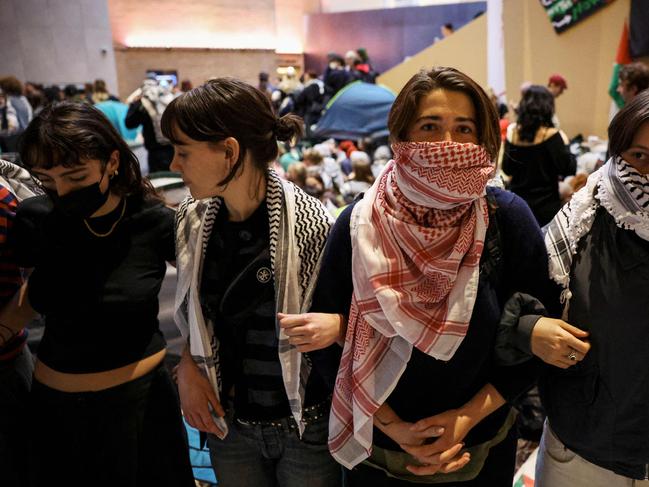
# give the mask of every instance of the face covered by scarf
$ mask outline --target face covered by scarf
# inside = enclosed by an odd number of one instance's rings
[[[345,345],[336,383],[330,426],[330,451],[339,462],[350,468],[368,457],[372,441],[372,416],[394,389],[409,360],[413,346],[438,360],[450,360],[466,335],[477,295],[480,260],[489,219],[485,195],[487,182],[493,174],[495,168],[484,147],[452,142],[406,142],[393,145],[395,160],[388,163],[378,179],[353,210],[351,218],[353,294]]]

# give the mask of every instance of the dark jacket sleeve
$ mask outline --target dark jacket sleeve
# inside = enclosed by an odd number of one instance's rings
[[[498,328],[496,340],[496,364],[501,365],[516,365],[529,360],[532,356],[530,342],[533,329],[539,319],[543,316],[547,316],[547,311],[539,300],[527,294],[517,292],[506,302]]]
[[[139,100],[130,104],[125,119],[125,126],[130,129],[136,128],[143,124],[144,120],[144,114],[141,101]]]
[[[352,251],[350,231],[350,218],[353,205],[349,205],[340,215],[333,226],[325,247],[322,265],[315,290],[311,308],[311,312],[334,313],[348,315],[350,307],[353,289],[352,278]]]
[[[351,240],[349,227],[352,204],[340,214],[332,229],[325,247],[322,264],[311,307],[312,312],[341,314],[348,317],[353,289],[351,264],[352,258]],[[328,387],[333,388],[343,348],[335,343],[329,347],[309,353],[313,366],[324,380]]]
[[[521,300],[507,303],[504,307],[505,318],[510,315],[509,321],[516,324],[516,330],[499,330],[498,335],[502,332],[514,340],[512,347],[516,345],[515,340],[529,341],[531,330],[545,309],[552,310],[558,307],[559,296],[557,287],[553,286],[548,274],[547,254],[542,234],[537,222],[527,204],[519,197],[512,193],[500,190],[492,190],[498,204],[498,219],[504,258],[503,281],[504,291],[508,298],[520,292],[537,299],[539,305]],[[533,385],[538,375],[540,362],[528,353],[513,353],[515,360],[507,360],[507,356],[498,358],[498,350],[503,344],[497,338],[496,347],[496,359],[490,375],[490,382],[507,401],[511,401]],[[512,311],[520,316],[511,318]],[[523,337],[517,335],[519,326]]]
[[[23,200],[18,206],[12,230],[8,237],[11,245],[15,250],[15,256],[17,264],[21,267],[26,268],[33,268],[38,264],[43,253],[46,240],[44,229],[46,220],[51,211],[51,204],[49,198],[45,196],[37,196]]]

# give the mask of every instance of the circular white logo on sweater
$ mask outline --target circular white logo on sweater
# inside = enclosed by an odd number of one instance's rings
[[[270,281],[272,274],[270,270],[266,267],[262,267],[257,271],[256,276],[258,282],[262,283],[266,283]]]

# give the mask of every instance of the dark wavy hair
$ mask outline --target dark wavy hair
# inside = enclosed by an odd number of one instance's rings
[[[492,159],[496,161],[501,142],[499,123],[499,117],[495,107],[486,93],[475,81],[465,74],[451,67],[436,67],[429,71],[423,70],[413,76],[402,89],[394,102],[389,115],[388,122],[390,137],[393,142],[406,141],[407,134],[417,115],[421,99],[432,90],[439,89],[461,92],[468,96],[472,102],[476,112],[476,122],[479,142],[486,150]]]
[[[158,197],[155,190],[148,180],[142,177],[138,160],[126,143],[103,113],[89,104],[63,102],[45,107],[32,121],[23,133],[19,146],[21,161],[30,171],[37,168],[49,169],[58,166],[72,167],[84,164],[83,160],[98,159],[104,167],[108,162],[112,153],[117,149],[120,162],[118,174],[110,180],[110,189],[116,194],[123,196],[133,195]]]
[[[546,87],[539,85],[531,85],[524,93],[517,110],[517,128],[520,141],[533,142],[540,127],[553,127],[552,119],[555,111],[554,98],[550,91]]]
[[[232,78],[215,78],[175,99],[167,106],[161,120],[161,128],[163,133],[173,144],[180,145],[179,132],[196,141],[215,143],[230,137],[236,139],[241,148],[239,157],[229,174],[218,185],[225,186],[234,179],[239,171],[243,169],[243,161],[249,152],[254,166],[264,172],[270,162],[278,157],[278,141],[293,141],[303,135],[303,120],[295,115],[289,114],[278,119],[274,113],[270,101],[266,95],[256,88],[242,81]]]
[[[609,154],[614,157],[619,156],[631,146],[634,136],[642,124],[649,121],[649,90],[644,90],[637,95],[617,113],[611,122],[608,129],[609,145]]]

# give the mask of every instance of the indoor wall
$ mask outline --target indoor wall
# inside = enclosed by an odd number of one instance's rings
[[[0,0],[0,75],[14,75],[21,80],[49,84],[80,84],[99,78],[104,79],[111,91],[117,90],[117,79],[110,23],[108,13],[107,0]]]
[[[504,0],[503,8],[506,81],[508,97],[516,101],[520,98],[519,89],[522,82],[529,81],[539,84],[546,84],[551,73],[560,73],[567,79],[568,89],[557,99],[556,110],[563,130],[571,137],[579,133],[587,136],[591,134],[606,138],[611,102],[608,91],[617,49],[624,22],[630,11],[630,0],[617,0],[559,35],[555,33],[543,7],[538,0]]]
[[[565,77],[569,88],[557,99],[556,110],[563,130],[571,137],[579,134],[606,137],[610,114],[611,100],[608,93],[616,53],[624,21],[629,12],[630,0],[617,0],[561,34],[556,34],[539,0],[503,0],[503,19],[506,86],[506,98],[516,103],[520,97],[520,85],[526,81],[545,85],[551,73],[559,73]],[[487,84],[487,34],[486,15],[473,21],[448,38],[429,47],[410,59],[383,74],[378,81],[398,92],[405,83],[417,70],[437,65],[453,66],[467,73],[486,88]]]

